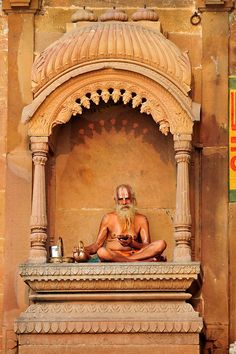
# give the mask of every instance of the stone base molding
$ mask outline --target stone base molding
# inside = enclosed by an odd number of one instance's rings
[[[130,264],[120,263],[80,264],[24,264],[20,266],[20,273],[23,279],[31,289],[30,297],[31,305],[20,316],[15,323],[15,329],[19,342],[20,353],[29,353],[33,349],[38,353],[53,353],[52,349],[58,352],[69,353],[84,353],[89,350],[95,350],[99,353],[120,353],[124,350],[128,353],[134,353],[145,349],[145,353],[165,353],[168,346],[168,353],[176,354],[184,352],[199,353],[199,335],[203,326],[202,319],[188,301],[192,295],[186,291],[195,281],[196,285],[201,277],[200,263],[147,263],[143,262]]]

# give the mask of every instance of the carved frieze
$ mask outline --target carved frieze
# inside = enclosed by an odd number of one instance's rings
[[[161,86],[156,84],[150,79],[141,75],[130,72],[116,71],[107,69],[100,72],[94,72],[87,75],[81,75],[79,82],[76,78],[69,82],[64,83],[57,91],[53,92],[41,106],[32,119],[28,122],[29,132],[31,136],[46,136],[50,135],[53,127],[58,124],[65,124],[72,116],[77,114],[82,115],[84,109],[90,109],[91,101],[97,105],[102,101],[107,102],[112,99],[116,104],[119,100],[125,104],[131,103],[133,108],[139,108],[140,112],[150,115],[157,123],[161,122],[160,129],[162,133],[166,135],[169,131],[173,134],[183,133],[191,135],[193,123],[189,117],[190,107],[190,101],[182,102],[183,108],[181,107],[175,97]],[[45,124],[45,112],[47,112],[47,124]]]
[[[83,322],[78,320],[74,322],[72,321],[37,321],[33,322],[19,321],[15,322],[15,332],[18,334],[37,333],[35,334],[72,333],[84,333],[82,334],[91,333],[186,333],[200,333],[202,329],[202,319],[197,321],[192,321],[190,320],[174,322],[176,321],[134,321],[123,321],[119,322],[113,321],[105,322],[99,321],[89,321]]]
[[[132,291],[138,290],[167,291],[178,291],[189,288],[193,281],[197,279],[200,272],[200,268],[199,263],[183,264],[176,264],[172,263],[164,264],[152,264],[143,262],[142,264],[138,264],[127,265],[123,263],[109,264],[63,264],[59,265],[55,264],[44,264],[40,265],[26,264],[20,266],[20,274],[24,281],[36,292],[85,291]]]
[[[37,318],[44,318],[45,315],[54,315],[55,317],[59,317],[63,314],[69,314],[73,317],[75,317],[79,314],[83,319],[88,318],[90,314],[100,313],[104,315],[113,313],[120,314],[126,314],[128,313],[134,315],[148,313],[156,318],[157,314],[163,314],[166,318],[168,314],[176,313],[182,316],[185,314],[190,314],[194,317],[198,318],[198,313],[195,312],[190,304],[182,302],[178,302],[168,303],[167,301],[153,302],[140,302],[136,301],[135,303],[128,303],[130,302],[121,303],[112,302],[92,303],[82,302],[78,304],[72,303],[41,303],[30,305],[25,312],[25,316]]]
[[[135,302],[102,302],[62,303],[49,303],[31,304],[28,308],[17,320],[15,326],[16,333],[20,334],[35,333],[109,333],[140,333],[145,332],[149,333],[168,332],[187,333],[185,332],[198,333],[202,330],[202,320],[197,312],[195,312],[191,305],[182,301],[172,302],[165,301],[155,302],[157,301],[143,303],[139,301]]]

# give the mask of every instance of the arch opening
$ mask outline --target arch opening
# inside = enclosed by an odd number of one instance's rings
[[[66,129],[73,124],[71,117],[80,115],[82,119],[91,108],[92,103],[98,106],[102,102],[112,101],[115,105],[118,101],[125,105],[130,105],[135,113],[138,108],[140,113],[151,116],[155,122],[159,124],[160,131],[167,136],[169,131],[173,135],[175,155],[177,166],[176,206],[174,221],[174,238],[175,242],[174,261],[191,261],[191,218],[190,211],[188,165],[190,160],[191,143],[193,123],[192,103],[185,85],[185,80],[190,73],[190,65],[186,55],[182,55],[178,49],[161,35],[134,27],[141,36],[147,35],[151,42],[155,44],[152,54],[152,60],[148,62],[145,52],[134,52],[129,58],[127,53],[114,47],[109,55],[107,48],[110,30],[115,37],[118,46],[117,34],[122,29],[125,34],[128,27],[120,25],[103,26],[95,25],[91,33],[106,33],[103,46],[98,48],[91,61],[87,55],[90,49],[80,48],[78,44],[82,38],[90,33],[91,28],[66,36],[47,49],[35,62],[36,74],[38,78],[35,91],[35,98],[31,105],[27,106],[23,114],[23,120],[27,121],[35,169],[31,224],[31,238],[32,242],[30,260],[46,261],[45,246],[47,238],[46,202],[45,189],[44,168],[48,150],[48,140],[56,126],[63,124]],[[64,48],[73,48],[74,61],[67,55],[71,52]],[[161,49],[170,48],[161,57]],[[174,63],[170,62],[174,57]]]

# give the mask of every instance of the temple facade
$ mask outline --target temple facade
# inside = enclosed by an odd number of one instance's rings
[[[236,11],[234,0],[175,0],[137,1],[3,0],[0,5],[0,241],[1,260],[0,265],[0,298],[1,310],[0,349],[2,353],[87,353],[94,349],[98,353],[155,353],[159,354],[236,353],[236,261],[234,256],[236,223]],[[131,185],[135,192],[138,210],[148,217],[152,242],[163,238],[167,243],[166,262],[72,262],[73,247],[90,244],[95,241],[103,215],[114,209],[114,193],[116,186],[123,183]],[[60,243],[62,255],[53,258],[52,249]]]

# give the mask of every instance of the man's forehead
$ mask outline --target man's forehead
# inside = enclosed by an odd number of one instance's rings
[[[126,187],[120,187],[117,192],[118,199],[120,197],[124,198],[122,197],[130,197],[131,195],[131,191]]]

